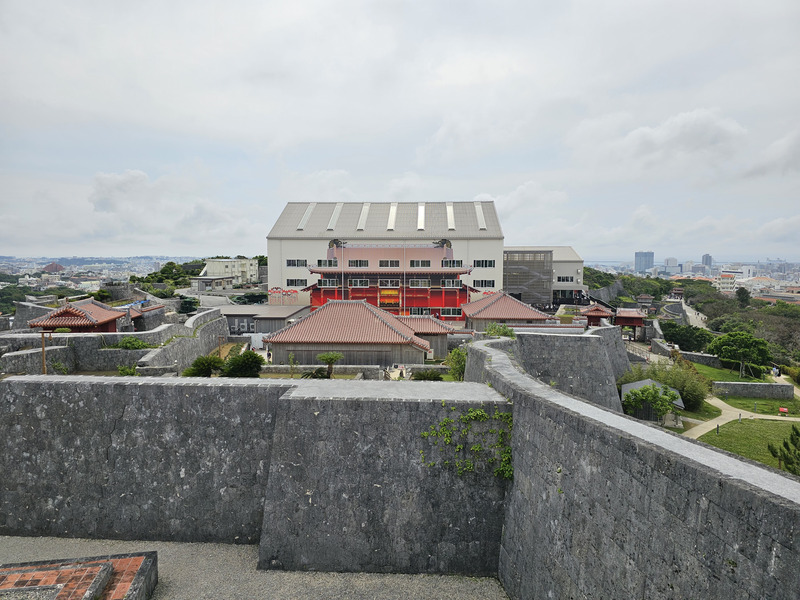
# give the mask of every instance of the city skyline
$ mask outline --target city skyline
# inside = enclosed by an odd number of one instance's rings
[[[393,4],[348,0],[333,5],[315,0],[293,4],[245,1],[219,8],[216,3],[175,1],[168,8],[139,3],[120,6],[81,2],[6,3],[2,5],[0,119],[0,255],[91,256],[266,254],[266,236],[287,202],[397,202],[495,201],[508,245],[569,245],[588,262],[632,260],[637,248],[696,262],[705,252],[724,262],[779,258],[800,262],[800,208],[795,197],[800,181],[800,82],[795,75],[800,67],[800,5],[790,1],[736,5],[719,0],[690,6],[672,3],[511,2],[500,5]]]

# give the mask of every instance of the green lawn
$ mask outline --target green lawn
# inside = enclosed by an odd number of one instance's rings
[[[777,459],[773,458],[767,448],[767,444],[771,442],[776,445],[781,444],[784,439],[788,438],[791,430],[792,422],[786,421],[759,419],[743,419],[741,423],[733,421],[720,426],[718,435],[713,431],[702,435],[699,440],[713,446],[776,468],[778,467]]]
[[[693,412],[686,410],[682,410],[678,409],[677,412],[682,416],[705,421],[713,419],[721,415],[722,410],[704,401],[699,411]]]
[[[698,372],[713,381],[747,382],[762,382],[771,381],[771,378],[759,380],[748,376],[740,379],[738,371],[734,371],[726,369],[720,369],[696,363],[693,363]]]
[[[789,416],[800,416],[800,400],[796,396],[790,400],[782,400],[759,398],[752,398],[737,396],[730,396],[726,397],[722,396],[721,399],[735,408],[755,412],[759,414],[766,414],[780,416],[778,409],[782,407],[789,409]]]

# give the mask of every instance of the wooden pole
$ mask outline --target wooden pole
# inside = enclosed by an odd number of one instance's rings
[[[45,337],[45,332],[43,329],[41,332],[42,358],[42,374],[47,375],[46,358],[46,353],[45,346],[46,342]]]

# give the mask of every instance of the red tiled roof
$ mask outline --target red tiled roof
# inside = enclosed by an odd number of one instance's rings
[[[413,329],[416,334],[425,334],[429,335],[438,334],[447,334],[456,330],[433,316],[424,315],[426,316],[398,316],[397,319]]]
[[[631,318],[644,318],[648,316],[639,309],[635,308],[618,308],[616,312],[616,317]]]
[[[414,330],[389,313],[369,304],[362,300],[356,301],[332,300],[296,322],[281,330],[263,337],[267,343],[359,344],[409,344],[427,352],[430,348],[429,343],[416,336]]]
[[[44,327],[48,328],[97,326],[122,317],[126,314],[92,299],[87,299],[65,305],[39,318],[28,322],[29,327]]]
[[[487,296],[479,300],[462,305],[462,311],[468,318],[489,320],[494,319],[540,320],[544,321],[552,317],[510,296],[504,292],[499,292]]]
[[[590,315],[594,316],[595,315],[603,317],[611,316],[615,313],[613,311],[607,308],[600,305],[593,305],[593,306],[580,310],[581,315],[586,316]]]

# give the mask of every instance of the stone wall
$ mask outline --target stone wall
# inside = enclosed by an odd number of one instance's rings
[[[454,467],[444,468],[437,447],[420,435],[445,418],[456,418],[470,408],[484,408],[488,414],[512,409],[508,402],[486,386],[477,384],[386,382],[342,382],[322,380],[290,390],[277,408],[272,457],[266,496],[264,525],[259,554],[259,567],[307,570],[496,575],[503,516],[504,481],[493,477],[491,467],[477,466],[475,472],[458,476]],[[424,464],[419,451],[427,453]]]
[[[476,384],[346,381],[296,381],[289,385],[261,380],[23,376],[0,381],[0,535],[42,535],[240,543],[261,542],[260,561],[262,568],[496,575],[506,484],[493,476],[490,467],[478,465],[475,472],[459,476],[455,470],[422,462],[420,450],[437,460],[437,447],[420,435],[431,426],[476,407],[489,413],[511,411],[511,405],[487,386]]]
[[[624,293],[624,286],[620,280],[616,280],[610,285],[603,288],[590,290],[588,292],[591,297],[601,300],[607,303],[609,303],[618,296]]]
[[[527,598],[646,598],[650,600],[693,598],[728,600],[736,598],[796,599],[796,578],[800,568],[800,545],[796,542],[800,520],[800,480],[627,417],[569,397],[517,371],[509,355],[483,341],[470,348],[466,378],[486,381],[514,402],[514,481],[506,500],[506,515],[498,576],[512,600]]]
[[[538,379],[551,385],[555,388],[620,412],[622,408],[616,385],[617,373],[624,363],[629,369],[629,363],[622,343],[618,346],[609,338],[590,333],[582,336],[522,333],[516,337],[515,357],[524,370]],[[615,356],[618,351],[622,356]]]
[[[740,396],[748,398],[782,399],[791,400],[794,396],[794,386],[790,384],[780,383],[729,382],[714,381],[712,389],[712,394],[716,396]]]
[[[718,357],[708,354],[696,352],[687,352],[681,351],[682,357],[691,362],[696,363],[715,368],[723,368],[723,367]]]
[[[255,381],[133,378],[23,376],[0,381],[0,508],[0,531],[6,535],[43,535],[98,538],[257,543],[260,534],[274,420],[275,400],[286,390],[286,386]]]

